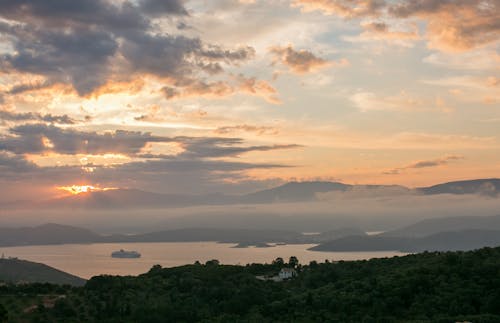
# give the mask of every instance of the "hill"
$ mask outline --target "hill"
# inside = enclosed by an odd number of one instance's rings
[[[411,225],[398,229],[382,233],[381,236],[392,237],[421,237],[442,232],[451,231],[474,230],[496,230],[500,231],[500,215],[495,216],[472,216],[448,217],[423,220]]]
[[[427,236],[421,237],[408,237],[386,236],[379,235],[375,236],[355,236],[345,237],[321,243],[309,249],[311,250],[318,251],[352,252],[361,251],[393,251],[412,252],[435,251],[471,250],[483,247],[495,247],[500,246],[500,231],[488,230],[464,230],[453,232],[441,232]]]
[[[23,313],[15,321],[72,322],[292,322],[462,322],[494,323],[500,321],[500,248],[485,248],[480,250],[465,252],[428,253],[363,261],[347,261],[316,263],[301,265],[292,257],[287,264],[278,259],[271,265],[255,264],[244,266],[219,265],[217,261],[172,268],[153,267],[148,273],[136,277],[98,276],[91,278],[84,287],[63,290],[65,297],[58,300],[53,307],[40,307],[35,311]],[[277,282],[263,279],[266,275],[274,275],[284,267],[294,267],[298,275],[294,279]],[[36,293],[36,288],[31,288],[31,293],[23,286],[9,289],[10,295]],[[19,314],[6,307],[13,316]]]
[[[40,226],[33,227],[11,228],[0,228],[0,245],[3,246],[35,245],[50,244],[77,243],[89,243],[101,240],[101,236],[88,230],[71,226],[48,223]]]
[[[242,196],[238,199],[243,203],[267,203],[280,202],[305,201],[314,200],[317,193],[321,193],[335,191],[344,191],[350,188],[351,185],[335,182],[290,182],[283,185],[273,188],[256,192]]]
[[[417,190],[426,194],[480,194],[496,196],[500,193],[500,179],[492,178],[490,179],[478,179],[472,180],[456,181],[439,184],[433,186],[418,188]]]
[[[40,263],[37,263],[13,258],[3,259],[0,259],[0,281],[11,283],[47,283],[63,285],[82,286],[85,284],[86,280],[59,270]]]

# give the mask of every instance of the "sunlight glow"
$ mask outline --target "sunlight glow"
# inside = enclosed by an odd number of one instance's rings
[[[116,188],[102,188],[97,186],[87,185],[73,185],[71,186],[63,186],[57,187],[58,190],[62,190],[70,193],[74,195],[80,194],[83,193],[87,193],[94,192],[111,190],[118,189]]]

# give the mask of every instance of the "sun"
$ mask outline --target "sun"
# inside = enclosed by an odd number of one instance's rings
[[[74,195],[77,195],[82,193],[86,193],[111,190],[118,189],[116,188],[110,187],[102,188],[98,186],[88,185],[74,185],[70,186],[60,186],[56,189],[68,192]]]

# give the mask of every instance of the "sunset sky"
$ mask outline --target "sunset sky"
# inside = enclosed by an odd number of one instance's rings
[[[0,201],[51,197],[70,193],[72,185],[86,185],[98,188],[133,188],[166,193],[241,193],[274,186],[290,180],[330,180],[362,184],[400,184],[412,187],[453,180],[500,177],[500,2],[496,0],[212,0],[208,1],[154,0],[93,0],[79,1],[1,0],[0,9]]]

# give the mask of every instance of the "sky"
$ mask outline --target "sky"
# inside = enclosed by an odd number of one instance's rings
[[[185,1],[179,0],[99,0],[71,1],[5,0],[0,4],[0,201],[56,197],[87,189],[135,188],[154,192],[200,194],[219,192],[237,194],[272,187],[288,181],[328,180],[356,184],[396,184],[417,187],[453,180],[500,177],[500,3],[496,0],[238,0]]]

